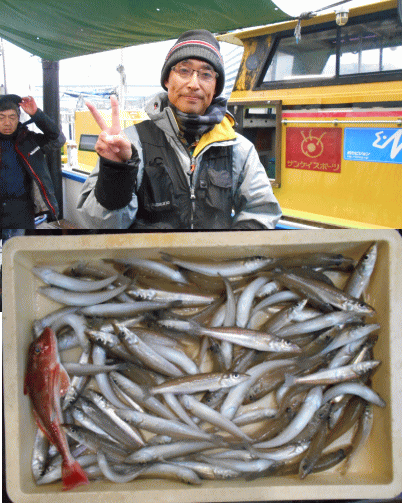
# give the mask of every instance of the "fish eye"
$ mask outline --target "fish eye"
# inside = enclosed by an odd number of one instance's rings
[[[37,346],[35,346],[34,350],[36,354],[42,353],[41,352],[41,348],[38,344]]]

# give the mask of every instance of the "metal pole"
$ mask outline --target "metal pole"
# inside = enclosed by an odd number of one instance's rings
[[[5,40],[1,39],[1,51],[3,67],[4,83],[4,94],[7,94],[7,89],[6,74],[5,55],[4,45],[4,41]]]
[[[60,108],[59,85],[59,61],[42,60],[43,80],[43,110],[60,128]],[[57,150],[51,150],[47,152],[47,161],[50,173],[53,183],[55,191],[55,195],[59,206],[59,219],[63,218],[63,205],[62,184],[61,153]]]

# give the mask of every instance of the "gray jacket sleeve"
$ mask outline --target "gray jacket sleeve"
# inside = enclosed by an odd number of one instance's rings
[[[235,215],[234,228],[249,228],[274,229],[282,214],[279,204],[274,194],[268,177],[263,166],[260,161],[258,154],[253,144],[242,135],[238,135],[235,146],[233,160]]]
[[[96,196],[97,188],[97,184],[99,176],[100,163],[99,160],[96,166],[87,179],[82,188],[77,203],[77,210],[80,216],[81,220],[85,222],[86,228],[95,229],[128,229],[135,219],[138,208],[138,201],[135,192],[133,192],[131,201],[125,206],[121,208],[110,210],[100,204]],[[137,187],[141,182],[143,165],[142,154],[142,148],[137,134],[135,128],[127,128],[125,131],[126,135],[136,149],[139,157],[139,164],[137,176]]]

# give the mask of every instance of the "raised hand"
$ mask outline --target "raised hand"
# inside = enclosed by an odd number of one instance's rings
[[[27,114],[31,116],[35,114],[38,108],[34,99],[32,96],[22,97],[20,104],[19,102],[19,105]]]
[[[96,122],[102,131],[99,136],[95,148],[96,152],[101,156],[107,159],[117,162],[124,162],[130,159],[132,155],[131,143],[130,142],[121,130],[119,116],[119,106],[117,98],[115,96],[111,96],[110,98],[112,114],[112,124],[109,128],[99,112],[93,104],[89,102],[85,102]]]

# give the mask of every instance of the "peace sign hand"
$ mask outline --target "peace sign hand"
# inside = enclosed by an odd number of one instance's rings
[[[112,124],[109,128],[99,112],[93,104],[89,102],[85,102],[96,122],[102,131],[99,136],[95,148],[96,152],[101,156],[112,161],[119,162],[125,162],[131,158],[132,154],[132,148],[130,142],[121,130],[119,116],[119,107],[117,98],[115,96],[111,96],[110,98],[112,114]]]

